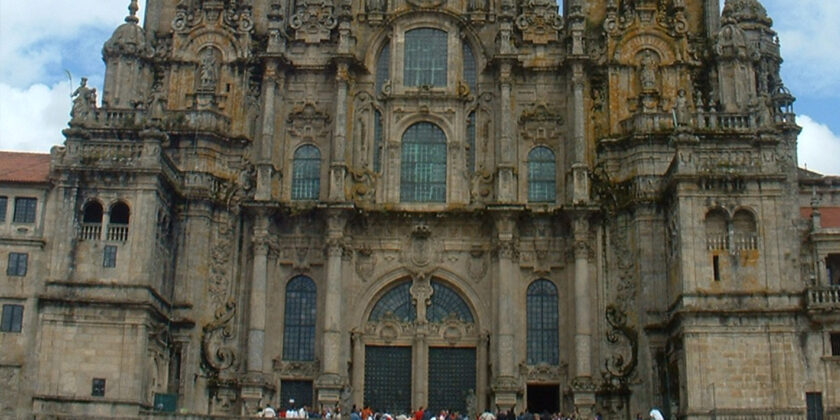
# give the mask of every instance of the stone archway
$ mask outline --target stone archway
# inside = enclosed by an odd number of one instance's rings
[[[474,311],[454,285],[439,277],[421,275],[401,278],[390,283],[379,297],[372,302],[363,329],[353,334],[353,387],[358,391],[357,402],[397,414],[408,413],[420,406],[436,409],[455,409],[465,413],[475,411],[476,389],[483,389],[486,378],[480,372],[480,367],[488,365],[486,339],[480,332]]]

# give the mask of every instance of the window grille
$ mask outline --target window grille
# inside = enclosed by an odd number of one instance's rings
[[[37,203],[37,198],[19,197],[15,199],[15,206],[13,218],[13,222],[18,223],[35,223],[35,218]]]
[[[377,302],[374,306],[369,317],[369,321],[377,321],[383,318],[387,314],[391,314],[398,319],[402,321],[414,321],[416,318],[416,309],[412,302],[410,294],[410,282],[403,282],[385,293]]]
[[[465,40],[462,44],[463,66],[463,76],[464,82],[469,88],[471,93],[475,93],[476,89],[476,61],[470,46]]]
[[[401,165],[401,183],[400,198],[401,202],[445,202],[446,190],[446,166],[447,162],[446,149],[446,139],[443,131],[434,124],[423,122],[411,126],[404,134],[402,140]]]
[[[290,280],[286,288],[285,297],[283,354],[283,360],[300,361],[309,361],[314,360],[316,313],[316,286],[310,278],[305,276],[298,276]]]
[[[291,196],[292,200],[317,200],[319,196],[320,182],[320,153],[316,146],[310,145],[303,145],[296,150],[294,156],[292,172],[292,183]]]
[[[538,146],[531,150],[528,156],[528,202],[554,202],[556,193],[555,158],[554,154],[549,148],[542,146]]]
[[[404,71],[404,85],[409,86],[429,86],[436,87],[447,86],[447,67],[448,49],[447,42],[448,34],[443,31],[431,28],[419,28],[405,32]]]
[[[468,305],[455,291],[443,283],[436,281],[432,281],[431,284],[433,291],[429,308],[427,310],[427,318],[429,322],[439,322],[448,317],[454,315],[462,321],[472,323],[474,320]]]
[[[6,215],[7,209],[8,198],[5,196],[0,196],[0,222],[5,222]]]
[[[526,298],[527,324],[527,364],[532,365],[544,364],[557,365],[559,361],[558,349],[559,345],[558,326],[558,303],[557,290],[553,283],[544,279],[534,281],[528,288]]]

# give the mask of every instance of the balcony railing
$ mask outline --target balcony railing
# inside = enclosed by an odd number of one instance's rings
[[[101,232],[102,228],[100,223],[86,223],[81,225],[80,232],[79,236],[81,240],[99,240],[101,237]]]
[[[806,294],[806,304],[808,309],[840,309],[840,287],[834,286],[814,286],[807,289]]]
[[[127,240],[129,231],[129,226],[120,224],[112,224],[108,226],[108,227],[106,240],[111,241],[125,242]]]

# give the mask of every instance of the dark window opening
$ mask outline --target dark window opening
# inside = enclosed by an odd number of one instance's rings
[[[93,378],[92,383],[92,387],[91,396],[101,397],[105,397],[105,390],[106,380],[103,378]]]
[[[720,256],[717,255],[713,256],[713,272],[714,280],[716,281],[720,281],[720,268],[719,257]]]
[[[8,304],[4,304],[2,308],[2,317],[0,317],[0,332],[21,332],[22,324],[23,305]]]
[[[806,393],[806,401],[807,413],[806,420],[823,420],[823,411],[822,398],[821,393]]]
[[[831,333],[830,336],[831,355],[834,356],[840,356],[840,333]]]
[[[826,268],[828,284],[835,286],[840,286],[840,254],[829,254],[826,258]]]
[[[280,410],[297,409],[306,406],[311,407],[313,399],[313,390],[312,381],[290,380],[281,380],[280,405]]]
[[[35,215],[37,204],[37,199],[35,198],[20,197],[15,199],[15,208],[13,218],[13,222],[18,223],[35,223]]]
[[[533,414],[549,414],[546,418],[550,418],[550,414],[559,412],[560,406],[560,392],[559,385],[535,385],[529,384],[527,387],[527,406],[529,411]],[[542,415],[539,419],[543,419]]]
[[[102,205],[97,202],[90,202],[85,205],[83,212],[83,223],[88,224],[101,224],[103,217],[103,209]]]
[[[122,224],[126,225],[129,224],[130,212],[129,208],[126,204],[121,202],[117,202],[111,207],[110,214],[110,224]]]
[[[0,222],[5,222],[6,215],[7,209],[8,198],[5,196],[0,196]]]
[[[24,253],[17,253],[13,252],[8,254],[8,259],[7,270],[6,272],[8,276],[25,276],[27,272],[28,258],[28,254]]]

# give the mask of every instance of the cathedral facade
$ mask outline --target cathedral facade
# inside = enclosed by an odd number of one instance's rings
[[[675,419],[819,419],[840,413],[840,180],[797,169],[794,100],[779,78],[779,41],[759,0],[428,0],[148,0],[142,27],[134,0],[127,18],[102,48],[107,73],[101,97],[83,81],[76,91],[65,143],[47,155],[2,154],[18,174],[0,176],[3,263],[7,265],[0,287],[3,308],[0,367],[2,415],[15,418],[158,416],[167,413],[237,416],[256,413],[259,406],[371,407],[397,414],[422,406],[473,414],[486,410],[578,413],[581,418],[629,419],[654,407]]]

